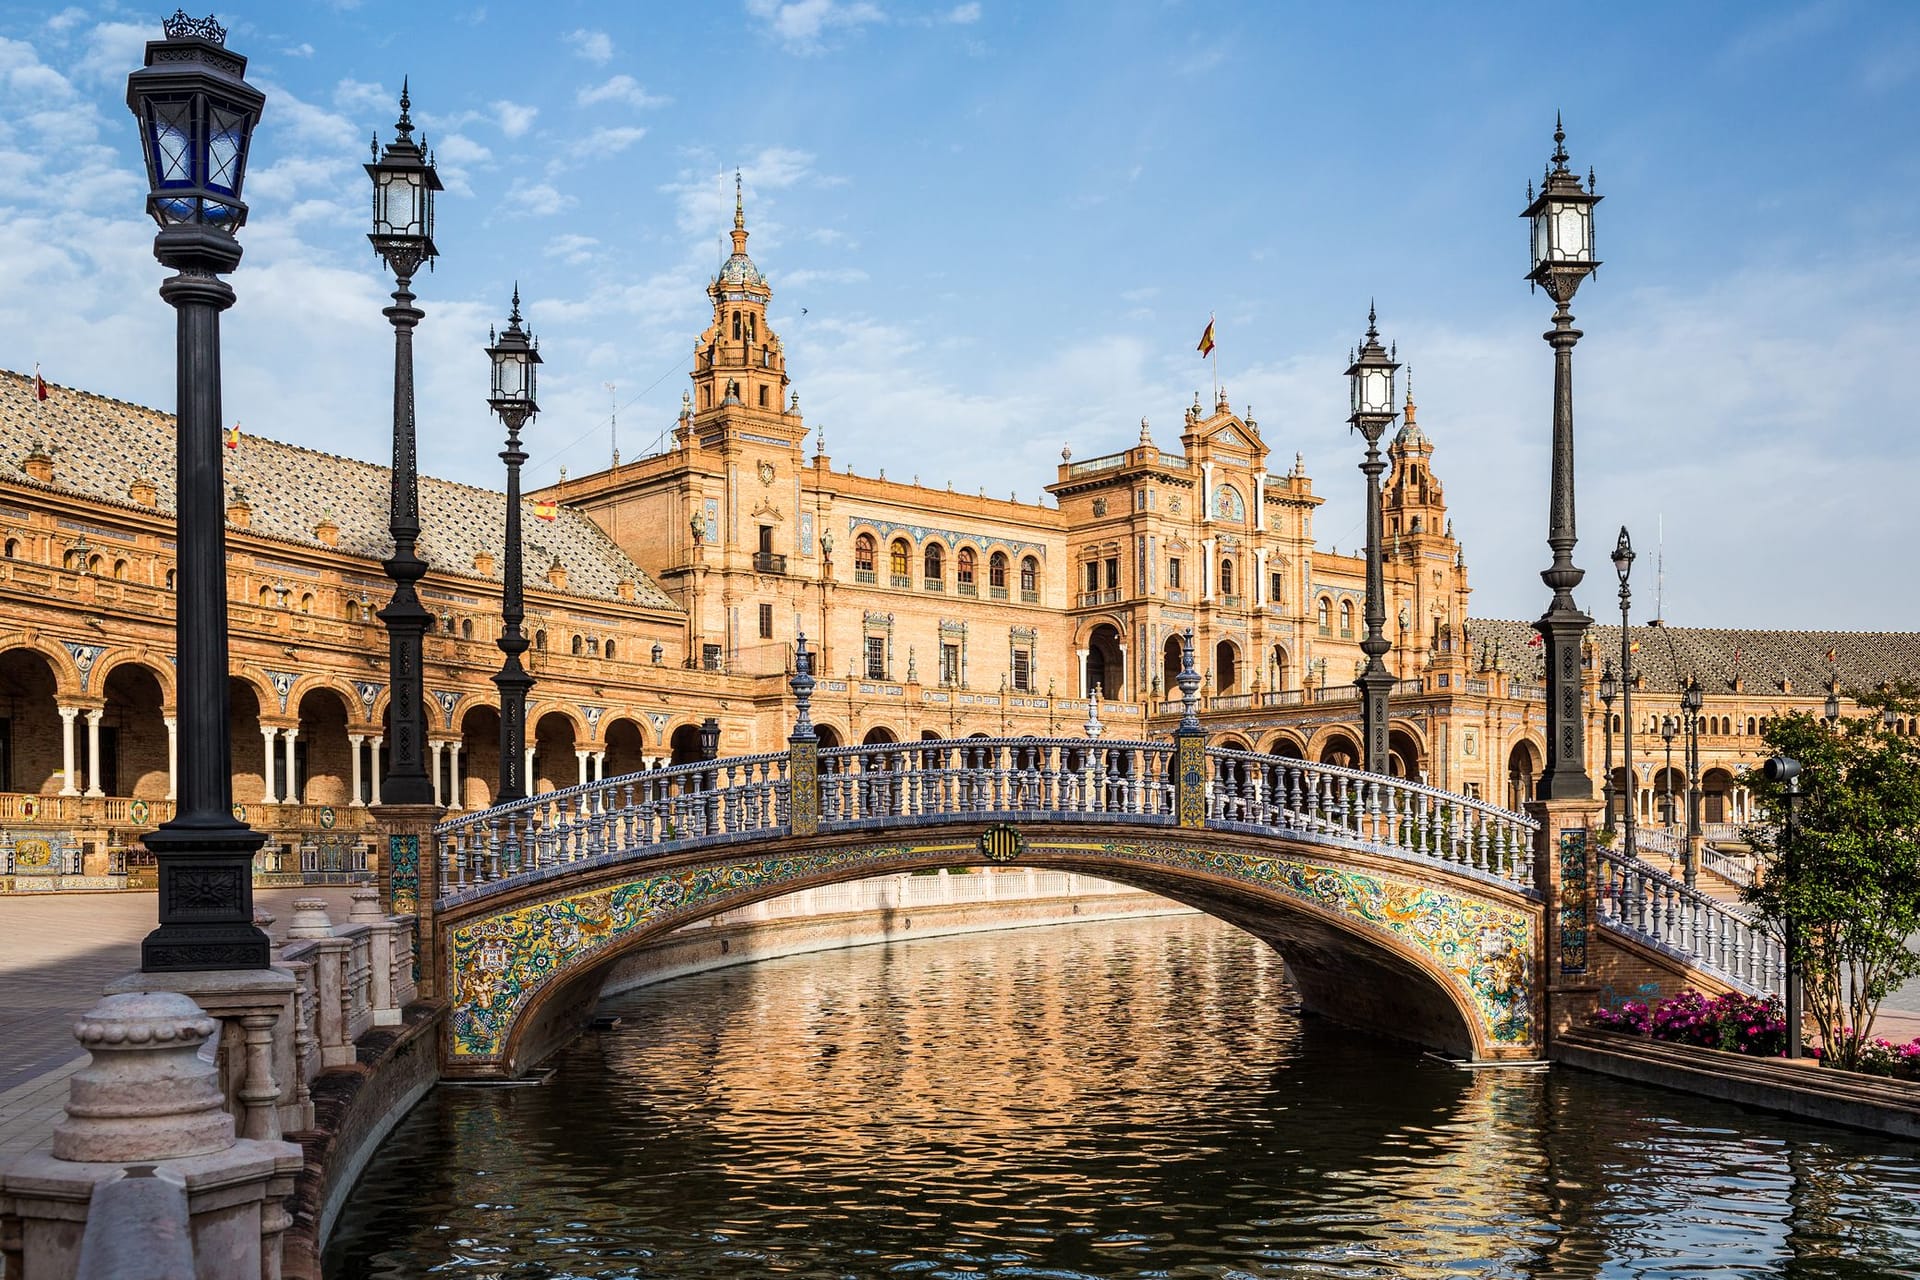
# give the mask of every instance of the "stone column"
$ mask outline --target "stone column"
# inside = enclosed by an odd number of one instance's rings
[[[441,766],[444,743],[437,739],[430,739],[427,744],[430,756],[429,773],[431,780],[432,805],[436,808],[444,807],[441,780]]]
[[[1531,989],[1527,995],[1536,1013],[1533,1052],[1543,1057],[1558,1034],[1577,1025],[1597,999],[1598,985],[1589,953],[1597,938],[1599,924],[1593,904],[1594,857],[1598,850],[1592,838],[1602,819],[1594,800],[1537,800],[1527,805],[1527,813],[1541,823],[1534,852],[1534,883],[1542,899],[1542,934],[1531,958]],[[1518,974],[1511,966],[1495,966],[1499,970]]]
[[[75,782],[76,760],[75,719],[81,709],[77,707],[58,706],[57,710],[62,720],[63,742],[63,783],[59,795],[70,796],[81,794]]]
[[[593,767],[593,780],[597,782],[604,781],[605,775],[605,761],[607,753],[604,749],[592,753]]]
[[[382,804],[381,787],[382,770],[380,756],[384,741],[384,735],[377,735],[372,738],[369,763],[371,767],[371,805],[377,807]]]
[[[1121,675],[1119,681],[1116,681],[1116,687],[1105,691],[1106,695],[1109,699],[1124,698],[1126,694],[1122,684],[1131,674],[1128,665],[1128,646],[1120,642],[1117,646],[1120,656],[1120,667]]]
[[[262,802],[266,804],[279,803],[275,785],[277,728],[268,726],[260,726],[264,742],[263,763],[263,793]]]
[[[362,759],[365,736],[360,734],[348,734],[351,756],[351,774],[350,807],[364,807],[365,803],[362,794],[363,763]]]
[[[300,790],[296,767],[296,739],[299,732],[298,726],[290,726],[283,730],[284,753],[283,792],[282,803],[293,804],[300,803]]]
[[[450,741],[446,745],[449,756],[450,792],[446,799],[447,808],[451,811],[458,811],[463,807],[462,800],[461,756],[464,744],[462,741]]]
[[[1211,520],[1213,483],[1213,462],[1203,462],[1202,467],[1201,511],[1200,516],[1203,521]]]
[[[530,744],[525,750],[524,776],[526,780],[527,795],[531,796],[536,793],[536,778],[534,773],[536,748]]]
[[[102,762],[100,756],[100,725],[104,709],[94,708],[86,711],[88,727],[88,762],[86,796],[99,797],[105,795],[101,785]]]
[[[1268,473],[1263,469],[1252,472],[1254,508],[1254,529],[1263,533],[1267,528],[1264,506],[1264,491]]]
[[[581,749],[576,749],[575,753],[578,771],[578,779],[579,785],[586,785],[589,780],[588,751]]]
[[[1254,561],[1254,581],[1252,594],[1252,602],[1256,607],[1269,603],[1267,599],[1267,579],[1266,562],[1269,552],[1267,548],[1258,548],[1253,551]]]
[[[178,719],[174,716],[167,716],[163,718],[168,738],[168,782],[165,799],[172,801],[177,798],[178,759]]]
[[[1086,697],[1088,693],[1087,679],[1088,675],[1087,667],[1089,650],[1082,648],[1076,650],[1078,669],[1077,697]]]
[[[1201,601],[1212,600],[1215,568],[1214,559],[1215,538],[1201,539],[1199,544],[1202,550],[1199,585]]]

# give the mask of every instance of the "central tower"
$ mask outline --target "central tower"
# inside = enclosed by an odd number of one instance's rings
[[[749,422],[785,437],[793,424],[785,414],[788,380],[782,343],[768,324],[767,310],[772,292],[764,275],[748,255],[740,174],[736,173],[736,204],[731,234],[732,252],[707,289],[713,305],[713,321],[696,342],[690,417],[683,414],[680,431],[683,446],[688,430],[697,433],[704,447],[715,447],[732,426]],[[792,432],[796,444],[803,432]]]

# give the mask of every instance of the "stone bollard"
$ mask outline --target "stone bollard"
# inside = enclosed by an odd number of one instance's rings
[[[300,898],[293,902],[294,914],[289,924],[288,939],[308,939],[329,938],[333,936],[333,926],[328,913],[326,900],[319,898]]]
[[[286,1142],[236,1138],[234,1118],[225,1110],[216,1064],[203,1051],[222,1024],[187,996],[163,990],[108,994],[75,1024],[75,1034],[92,1058],[71,1080],[67,1119],[55,1128],[50,1146],[15,1158],[0,1168],[0,1247],[10,1280],[77,1280],[126,1275],[190,1275],[217,1280],[269,1280],[280,1275],[282,1239],[290,1221],[283,1204],[304,1161],[299,1147]]]
[[[220,1026],[184,994],[156,993],[107,995],[75,1024],[74,1035],[92,1056],[90,1063],[72,1076],[66,1119],[53,1131],[52,1154],[60,1160],[113,1163],[160,1160],[204,1154],[231,1147],[236,1136],[233,1116],[225,1110],[214,1063],[200,1056],[200,1049]]]
[[[366,885],[352,889],[351,923],[367,925],[369,936],[370,960],[370,999],[373,1025],[398,1025],[401,1021],[401,1013],[394,988],[395,936],[398,928],[385,914],[381,906],[378,886]]]

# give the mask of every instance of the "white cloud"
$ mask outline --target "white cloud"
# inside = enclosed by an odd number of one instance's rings
[[[585,107],[609,102],[622,103],[638,109],[654,108],[666,104],[671,100],[663,96],[649,94],[631,75],[619,74],[598,85],[582,87],[576,94],[576,104]]]
[[[157,24],[145,23],[104,22],[96,25],[88,34],[86,51],[74,68],[80,79],[107,81],[123,80],[130,72],[144,65],[144,48],[147,41],[162,38]]]
[[[575,233],[569,233],[554,237],[544,248],[546,256],[556,257],[571,265],[583,265],[593,260],[595,256],[593,252],[601,243],[595,238]]]
[[[398,94],[390,92],[380,84],[344,78],[337,82],[333,92],[334,104],[338,109],[358,113],[382,113],[397,114]]]
[[[869,279],[868,272],[859,268],[839,268],[835,269],[800,269],[782,273],[781,282],[784,287],[796,288],[815,283],[830,284],[847,284],[864,282]]]
[[[297,45],[283,47],[278,51],[284,55],[299,58],[311,58],[316,51],[313,45],[307,42],[303,42]]]
[[[604,64],[612,58],[614,50],[611,38],[606,32],[576,29],[563,38],[571,46],[578,57],[596,64]]]
[[[577,202],[574,196],[562,192],[546,181],[532,185],[523,179],[516,181],[505,197],[511,216],[551,216],[571,207]]]
[[[876,5],[859,0],[746,0],[747,13],[766,22],[768,33],[792,53],[813,54],[825,49],[824,36],[833,31],[853,31],[868,25],[885,21],[885,14]]]
[[[730,223],[734,199],[733,169],[721,169],[698,177],[684,172],[677,181],[662,188],[677,197],[677,223],[682,230],[705,237]],[[752,159],[739,167],[750,204],[758,191],[790,188],[803,180],[822,181],[812,168],[813,155],[793,148],[764,148]],[[767,224],[756,207],[753,223],[762,229]]]
[[[942,20],[952,25],[970,25],[979,21],[982,15],[981,3],[971,2],[958,5],[944,15]]]
[[[509,138],[518,138],[527,133],[539,111],[539,107],[512,102],[508,100],[497,100],[491,104],[500,130]]]
[[[62,34],[84,21],[87,16],[86,11],[77,7],[68,7],[48,18],[45,24],[48,30],[57,34]]]

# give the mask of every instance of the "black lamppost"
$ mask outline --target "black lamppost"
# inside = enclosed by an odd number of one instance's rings
[[[1554,327],[1542,336],[1554,349],[1555,367],[1548,544],[1554,559],[1541,578],[1554,591],[1548,610],[1534,626],[1544,639],[1547,674],[1547,724],[1546,761],[1538,793],[1542,800],[1587,799],[1593,792],[1586,769],[1581,654],[1584,631],[1591,621],[1576,605],[1571,592],[1584,575],[1571,561],[1576,539],[1571,353],[1582,332],[1574,328],[1568,306],[1582,280],[1600,265],[1593,257],[1593,206],[1600,198],[1567,167],[1563,131],[1557,118],[1552,166],[1536,199],[1529,184],[1529,205],[1522,215],[1531,222],[1533,266],[1528,278],[1555,300]]]
[[[1830,729],[1835,728],[1840,717],[1840,707],[1837,695],[1838,684],[1836,678],[1829,680],[1828,692],[1823,709],[1823,717]]]
[[[1624,852],[1628,860],[1637,857],[1637,778],[1633,754],[1632,669],[1633,648],[1630,635],[1630,572],[1635,556],[1626,527],[1622,526],[1611,558],[1618,577],[1621,623],[1622,750],[1626,787],[1622,808],[1625,817]]]
[[[159,262],[176,273],[160,284],[160,296],[176,310],[177,380],[177,589],[176,636],[179,727],[177,815],[144,839],[157,860],[159,925],[142,943],[142,968],[151,972],[268,968],[269,940],[253,923],[251,862],[266,837],[235,818],[232,801],[219,315],[235,301],[232,289],[220,276],[235,269],[243,253],[234,235],[248,215],[241,194],[251,135],[265,96],[245,81],[246,59],[224,48],[225,31],[210,17],[196,21],[179,12],[163,24],[164,39],[147,43],[144,67],[128,77],[128,105],[138,120],[150,187],[145,206],[158,225],[153,249]]]
[[[518,431],[538,410],[536,399],[537,366],[542,360],[529,334],[522,329],[517,284],[507,329],[496,335],[490,331],[491,390],[488,404],[507,426],[508,436],[502,457],[507,469],[505,552],[502,617],[503,629],[497,643],[504,656],[502,667],[493,678],[501,696],[499,781],[496,803],[525,798],[524,760],[526,696],[535,682],[519,660],[529,646],[521,625],[524,619],[520,471],[528,456],[521,448]]]
[[[1663,788],[1663,823],[1670,835],[1675,819],[1672,785],[1671,759],[1674,740],[1678,730],[1678,723],[1672,715],[1664,715],[1660,722],[1659,732],[1665,744],[1665,763],[1662,780]]]
[[[1603,783],[1604,825],[1608,832],[1614,831],[1614,805],[1615,793],[1612,759],[1613,729],[1611,709],[1618,695],[1618,687],[1611,658],[1605,660],[1599,682],[1598,695],[1603,706],[1604,766]]]
[[[1368,662],[1356,679],[1363,701],[1363,768],[1370,773],[1388,773],[1389,694],[1395,681],[1382,660],[1392,645],[1383,633],[1385,610],[1382,559],[1380,476],[1385,466],[1377,444],[1386,427],[1395,417],[1394,376],[1399,366],[1379,343],[1375,311],[1370,304],[1369,325],[1363,345],[1347,371],[1351,397],[1350,430],[1360,430],[1368,447],[1360,469],[1366,478],[1367,564],[1365,611],[1367,635],[1360,646]]]
[[[721,728],[716,718],[709,716],[702,723],[699,729],[699,743],[703,762],[712,762],[717,758],[721,735]],[[719,811],[717,792],[717,770],[710,769],[703,772],[702,777],[707,799],[705,807],[707,833],[712,834],[717,831]]]
[[[397,281],[393,305],[383,310],[396,332],[389,529],[395,548],[383,566],[396,587],[388,606],[378,613],[389,633],[391,679],[389,749],[381,796],[386,805],[431,805],[434,793],[425,766],[425,727],[422,644],[433,618],[420,604],[414,586],[428,568],[414,549],[420,531],[417,492],[412,335],[424,313],[414,306],[410,283],[417,270],[438,256],[433,240],[435,194],[443,188],[427,153],[413,138],[409,96],[404,82],[394,140],[382,151],[376,138],[373,162],[365,166],[373,185],[373,229],[368,238]]]
[[[1687,741],[1684,759],[1686,774],[1686,825],[1687,851],[1684,863],[1684,881],[1690,888],[1697,884],[1698,858],[1702,840],[1699,737],[1704,694],[1696,676],[1690,676],[1682,697],[1682,704]]]
[[[1797,958],[1798,949],[1798,928],[1793,914],[1789,911],[1783,919],[1783,941],[1785,969],[1785,1017],[1787,1037],[1786,1057],[1801,1058],[1801,1030],[1803,1019],[1803,994]],[[1797,837],[1794,823],[1796,803],[1800,794],[1798,779],[1803,767],[1793,758],[1782,755],[1763,761],[1762,772],[1766,780],[1781,785],[1786,807],[1780,853],[1783,862],[1782,873],[1791,882],[1794,872],[1794,850]]]

